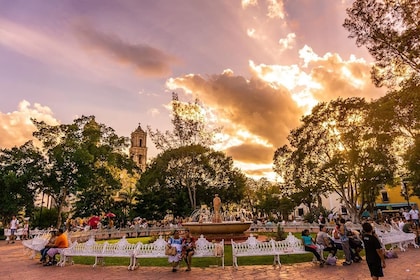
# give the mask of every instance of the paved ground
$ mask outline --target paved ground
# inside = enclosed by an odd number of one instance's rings
[[[0,280],[33,280],[64,279],[69,280],[92,279],[122,279],[139,278],[148,280],[163,279],[198,279],[202,280],[219,279],[239,279],[243,280],[254,279],[258,280],[271,279],[296,279],[327,280],[352,280],[371,279],[365,262],[345,267],[340,265],[321,268],[310,263],[283,265],[280,269],[269,266],[243,266],[236,270],[231,267],[195,268],[190,272],[180,271],[175,273],[171,272],[169,267],[142,267],[134,271],[129,271],[124,267],[99,266],[95,268],[85,265],[77,265],[61,267],[44,267],[38,263],[38,259],[34,260],[29,259],[24,253],[23,247],[18,240],[15,244],[8,244],[4,241],[0,241]],[[399,252],[399,258],[387,260],[387,266],[384,279],[420,280],[420,249],[410,248],[405,252]]]

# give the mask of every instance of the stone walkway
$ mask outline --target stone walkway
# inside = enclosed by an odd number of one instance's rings
[[[24,253],[23,247],[18,240],[15,244],[8,244],[4,241],[0,241],[0,280],[36,280],[61,279],[70,280],[97,279],[112,280],[138,278],[149,280],[164,279],[198,279],[202,280],[219,279],[238,279],[243,280],[254,279],[258,280],[271,279],[296,279],[327,280],[360,280],[371,279],[366,263],[364,262],[345,267],[341,265],[320,267],[309,263],[305,263],[289,265],[284,265],[279,269],[272,266],[241,266],[236,270],[229,266],[224,269],[220,267],[210,268],[192,268],[191,272],[180,271],[175,273],[171,272],[170,267],[141,267],[133,271],[128,271],[126,267],[118,266],[100,266],[95,268],[85,265],[77,265],[61,267],[44,267],[38,263],[38,259],[34,260],[29,259]],[[383,279],[420,280],[420,249],[410,248],[405,252],[399,252],[399,258],[387,260],[387,266],[384,271],[385,275]]]

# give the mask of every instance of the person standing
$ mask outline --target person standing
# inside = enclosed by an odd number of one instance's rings
[[[362,237],[364,245],[366,255],[366,259],[372,279],[376,280],[380,277],[384,276],[383,272],[383,268],[386,268],[384,252],[379,240],[373,232],[373,226],[369,223],[365,223],[361,226],[364,232]]]
[[[349,232],[345,224],[345,222],[346,222],[344,218],[341,218],[339,221],[339,230],[338,232],[339,234],[342,247],[343,250],[345,255],[345,262],[343,262],[343,265],[351,265],[352,263],[352,258],[350,249]]]
[[[11,230],[10,241],[8,242],[12,243],[15,243],[17,229],[19,224],[19,222],[14,214],[12,217],[12,220],[10,222],[10,232]]]
[[[413,205],[411,210],[409,211],[410,217],[413,222],[415,227],[418,228],[419,226],[419,212],[415,205]]]

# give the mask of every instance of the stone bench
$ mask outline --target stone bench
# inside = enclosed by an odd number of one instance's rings
[[[232,240],[231,241],[232,248],[233,266],[238,269],[238,257],[261,256],[273,256],[273,265],[276,266],[278,265],[281,266],[280,259],[280,255],[301,254],[312,254],[312,252],[305,251],[305,249],[302,240],[297,238],[290,232],[286,239],[281,241],[275,241],[272,239],[265,242],[257,240],[252,234],[248,238],[245,242],[237,243]]]

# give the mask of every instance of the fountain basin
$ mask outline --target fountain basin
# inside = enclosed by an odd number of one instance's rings
[[[196,222],[187,222],[182,224],[182,226],[189,229],[191,233],[196,234],[204,234],[202,235],[211,234],[242,234],[251,227],[252,221],[244,221],[246,222],[238,221],[227,221],[219,223],[207,222],[202,222],[204,223]]]

